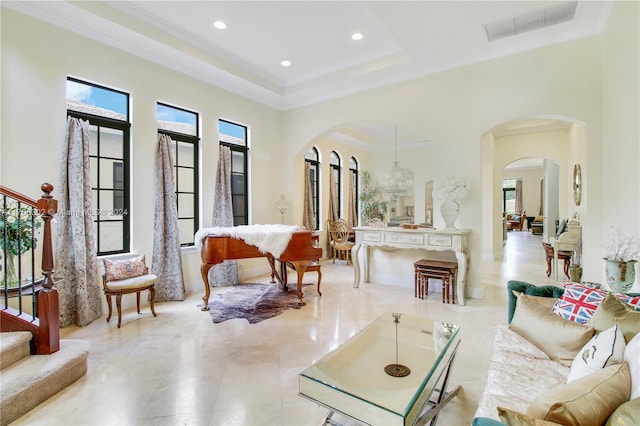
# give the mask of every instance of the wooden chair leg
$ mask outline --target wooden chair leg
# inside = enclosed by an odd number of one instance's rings
[[[564,273],[568,280],[569,279],[570,281],[569,268],[570,264],[570,260],[568,259],[564,259]]]
[[[155,289],[153,286],[149,289],[150,297],[150,308],[152,313],[154,317],[157,317],[157,314],[156,314],[154,305],[155,301]]]
[[[547,269],[546,273],[547,277],[550,277],[551,273],[551,268],[552,259],[548,257],[546,257]]]
[[[108,308],[108,315],[106,321],[109,322],[112,314],[112,303],[111,296],[109,295],[105,295],[106,297]]]
[[[455,304],[456,302],[456,287],[457,277],[457,273],[453,273],[452,276],[451,286],[452,294],[452,299],[451,303]]]
[[[136,294],[137,312],[139,315],[140,313],[140,295],[141,291],[137,291]]]
[[[118,322],[117,327],[120,328],[121,326],[121,316],[122,318],[121,309],[121,305],[122,293],[118,293],[116,296],[116,304],[118,315]]]
[[[319,269],[317,270],[318,276],[317,290],[320,297],[322,294],[320,290],[322,275],[321,270]]]
[[[420,288],[420,298],[423,299],[428,295],[428,276],[424,275],[421,274],[419,282]]]

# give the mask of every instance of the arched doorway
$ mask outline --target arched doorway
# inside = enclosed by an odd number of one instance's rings
[[[584,124],[562,117],[544,117],[513,120],[496,126],[484,134],[481,139],[483,204],[482,208],[483,238],[483,258],[503,259],[503,211],[502,186],[503,170],[509,163],[526,158],[543,158],[545,180],[543,194],[547,203],[552,203],[557,196],[557,207],[558,215],[566,217],[573,213],[573,206],[570,202],[570,169],[575,162],[579,162],[584,144]],[[545,224],[545,238],[552,230],[552,226]],[[556,220],[547,214],[545,221],[554,224]]]

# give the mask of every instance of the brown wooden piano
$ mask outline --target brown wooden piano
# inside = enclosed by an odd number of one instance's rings
[[[207,235],[202,239],[201,260],[202,260],[201,273],[205,288],[204,303],[202,310],[208,310],[208,302],[210,295],[210,287],[208,277],[208,272],[214,265],[219,264],[226,260],[231,260],[261,257],[267,257],[272,270],[272,276],[277,278],[284,291],[287,291],[286,268],[281,268],[281,273],[277,272],[275,265],[277,259],[283,265],[288,262],[294,265],[297,275],[297,288],[298,304],[304,305],[302,286],[302,280],[309,261],[322,258],[322,249],[313,246],[312,240],[314,236],[312,231],[294,231],[286,248],[276,260],[273,255],[261,253],[256,246],[248,244],[241,239],[233,238],[229,235]]]

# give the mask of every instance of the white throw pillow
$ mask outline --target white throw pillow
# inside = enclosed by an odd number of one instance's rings
[[[624,354],[624,360],[628,362],[631,375],[631,394],[630,399],[640,398],[640,334],[638,334],[630,340],[626,347]]]
[[[591,374],[607,366],[621,363],[625,355],[626,344],[622,332],[617,324],[612,327],[597,334],[588,342],[583,347],[573,360],[569,374],[567,379],[567,383],[580,378]]]

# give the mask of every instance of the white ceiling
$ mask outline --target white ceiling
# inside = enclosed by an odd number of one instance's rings
[[[549,1],[77,1],[2,1],[2,5],[174,69],[201,80],[281,110],[285,110],[393,83],[560,42],[596,34],[603,29],[612,5],[607,1],[579,1],[574,20],[488,42],[483,25],[536,11],[565,2]],[[228,29],[216,30],[212,24],[216,19],[225,21]],[[351,33],[361,31],[365,38],[360,41],[351,40]],[[282,59],[292,60],[292,66],[285,68],[279,65]]]

